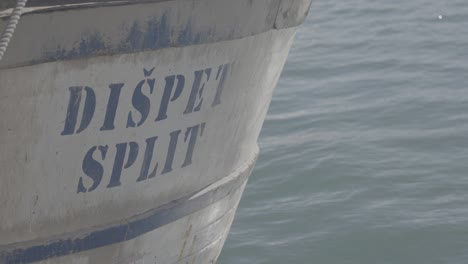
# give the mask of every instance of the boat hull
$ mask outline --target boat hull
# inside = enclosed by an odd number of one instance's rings
[[[25,15],[4,61],[0,62],[0,166],[2,170],[0,181],[0,263],[212,263],[216,261],[230,227],[243,190],[258,154],[257,139],[270,102],[273,90],[280,75],[295,34],[295,29],[307,12],[310,1],[246,1],[204,0],[188,4],[184,1],[168,1],[140,4],[77,8],[65,11],[58,9],[37,10]],[[111,22],[95,23],[94,31],[89,31],[90,23],[101,12],[119,14],[125,10],[141,16],[137,19],[126,14],[111,18]],[[25,40],[33,41],[31,27],[51,27],[52,37],[37,35],[37,47],[27,50]],[[67,32],[53,30],[62,19],[76,21]],[[235,22],[233,17],[250,12],[258,15],[249,22]],[[197,12],[204,13],[205,18],[198,18]],[[192,17],[185,22],[185,15]]]

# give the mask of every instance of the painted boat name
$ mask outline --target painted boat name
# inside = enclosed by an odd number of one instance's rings
[[[101,186],[106,172],[110,169],[110,177],[105,188],[114,188],[122,185],[121,178],[124,170],[137,165],[137,160],[140,155],[140,173],[136,178],[136,182],[145,181],[155,177],[158,172],[159,162],[153,163],[154,150],[164,149],[165,153],[165,159],[160,174],[165,174],[174,170],[174,161],[178,146],[185,144],[185,151],[182,164],[178,165],[182,168],[191,165],[195,150],[197,139],[203,136],[206,125],[205,121],[191,126],[175,130],[169,133],[168,140],[158,140],[159,136],[150,137],[145,139],[144,143],[132,141],[118,143],[111,146],[107,144],[92,146],[84,155],[82,162],[82,173],[77,184],[77,193],[91,192]],[[176,102],[184,91],[188,93],[188,98],[182,115],[188,115],[200,111],[204,106],[213,108],[221,103],[221,97],[227,76],[232,64],[224,64],[216,67],[193,71],[193,82],[190,90],[186,89],[186,75],[180,74],[165,76],[159,108],[155,117],[151,118],[150,113],[152,99],[156,93],[156,78],[151,77],[155,68],[149,70],[143,69],[145,78],[136,84],[131,97],[131,104],[133,108],[128,111],[125,129],[137,128],[148,122],[159,122],[168,118],[168,111],[170,104]],[[86,130],[95,116],[97,102],[95,89],[88,86],[70,86],[69,91],[69,100],[62,136],[69,136],[81,133]],[[125,83],[113,83],[108,86],[110,90],[100,131],[111,131],[115,129],[115,121],[121,93],[125,87]],[[113,157],[109,157],[111,152],[114,153],[111,169],[104,166],[105,161]],[[205,91],[205,85],[211,82],[216,82],[211,90]],[[208,92],[215,93],[211,102],[206,102]],[[163,146],[156,148],[158,142],[167,143],[167,149]],[[184,132],[183,143],[179,139],[181,132]],[[145,151],[140,151],[143,145]]]

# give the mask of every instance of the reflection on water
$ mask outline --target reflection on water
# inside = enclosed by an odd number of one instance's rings
[[[468,263],[468,0],[437,1],[423,0],[374,1],[370,0],[340,1],[317,0],[313,5],[308,19],[298,32],[295,44],[279,84],[260,138],[261,157],[247,187],[230,234],[218,263],[222,264],[281,263],[353,263],[360,264],[393,263]]]

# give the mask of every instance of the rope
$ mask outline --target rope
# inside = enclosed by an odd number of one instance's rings
[[[0,42],[0,61],[1,61],[7,49],[8,45],[10,41],[13,36],[13,34],[19,21],[24,8],[28,0],[17,0],[17,4],[12,13],[5,29],[1,37]]]

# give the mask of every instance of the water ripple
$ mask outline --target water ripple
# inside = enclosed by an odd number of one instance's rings
[[[261,155],[244,194],[234,224],[219,262],[223,264],[279,263],[364,264],[409,263],[413,264],[468,263],[468,135],[468,0],[437,1],[413,0],[376,1],[372,0],[338,1],[317,0],[313,5],[308,20],[300,29],[274,96],[260,139]]]

